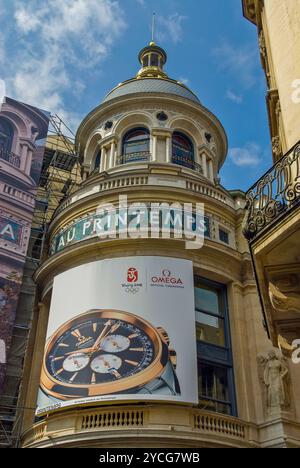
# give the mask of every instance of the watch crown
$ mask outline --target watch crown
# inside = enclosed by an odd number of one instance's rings
[[[170,343],[170,339],[168,334],[165,329],[161,327],[157,327],[157,330],[159,334],[160,334],[163,339],[167,344],[168,346]]]
[[[169,354],[170,360],[175,370],[176,370],[177,362],[177,355],[175,350],[173,349],[169,349]]]

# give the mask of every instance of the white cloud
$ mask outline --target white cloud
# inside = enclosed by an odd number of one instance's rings
[[[182,40],[183,32],[183,25],[184,21],[188,18],[177,13],[172,14],[167,17],[158,16],[157,20],[158,28],[157,36],[160,41],[164,41],[169,40],[176,44]]]
[[[189,86],[190,81],[189,80],[189,79],[184,77],[180,77],[179,80],[180,82],[187,86]]]
[[[262,161],[262,156],[263,156],[261,147],[257,144],[252,142],[253,143],[247,143],[242,147],[229,148],[229,157],[233,163],[237,166],[242,167],[247,167],[245,166],[251,167],[259,165]]]
[[[225,41],[221,46],[213,49],[212,53],[215,58],[220,69],[221,70],[235,76],[247,88],[254,86],[257,81],[257,50],[250,45],[234,46]]]
[[[42,12],[43,11],[39,10],[34,13],[30,12],[25,6],[20,5],[17,8],[16,12],[15,10],[15,19],[19,28],[19,30],[26,34],[30,32],[36,31],[38,28],[42,26]]]
[[[227,90],[225,97],[233,102],[237,104],[241,104],[243,102],[243,98],[242,96],[237,94],[230,90]]]
[[[4,35],[0,33],[0,64],[3,64],[5,61],[6,54],[5,49],[5,40]]]
[[[15,98],[58,114],[63,114],[74,122],[81,120],[78,115],[65,113],[65,94],[78,95],[84,90],[84,76],[88,70],[98,66],[109,54],[114,44],[126,29],[124,13],[118,0],[54,0],[43,2],[39,0],[29,0],[21,3],[17,0],[13,0],[13,5],[16,30],[10,30],[14,35],[18,36],[21,45],[7,68],[5,77],[9,94]]]

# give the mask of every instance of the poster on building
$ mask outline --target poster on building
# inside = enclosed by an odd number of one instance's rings
[[[1,106],[0,115],[0,396],[2,392],[7,362],[22,280],[24,266],[28,248],[37,191],[43,161],[45,141],[48,131],[50,114],[42,110],[9,98],[5,97]]]
[[[198,400],[194,295],[192,262],[173,258],[144,256],[110,259],[89,263],[67,271],[57,276],[54,281],[47,334],[47,339],[42,368],[37,410],[39,416],[54,410],[73,405],[94,404],[98,402],[142,401],[157,400],[196,404]]]

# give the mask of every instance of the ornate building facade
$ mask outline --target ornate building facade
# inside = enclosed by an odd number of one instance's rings
[[[0,395],[2,394],[6,368],[7,358],[11,342],[20,290],[29,241],[35,204],[36,193],[42,165],[44,149],[44,141],[47,135],[49,119],[43,111],[5,97],[0,114],[0,344],[1,349],[0,368]]]
[[[60,204],[52,220],[48,234],[48,253],[35,275],[39,296],[26,358],[21,396],[25,409],[22,422],[22,447],[300,447],[300,402],[297,390],[297,369],[273,347],[266,334],[248,246],[242,232],[245,201],[243,192],[229,192],[222,187],[218,175],[227,155],[227,138],[221,123],[185,85],[169,78],[164,68],[167,58],[164,50],[152,43],[140,52],[141,69],[135,77],[118,85],[82,122],[77,133],[77,145],[80,150],[83,180],[81,187]],[[187,249],[184,239],[176,237],[174,224],[170,237],[164,237],[160,228],[151,236],[122,237],[120,230],[115,237],[101,236],[99,230],[99,214],[103,209],[120,207],[120,195],[131,204],[147,206],[154,204],[204,204],[204,246],[200,249]],[[153,354],[160,352],[161,369],[154,372]],[[166,328],[150,332],[150,323]],[[34,410],[37,400],[39,409],[36,418]],[[148,332],[143,334],[146,319]],[[160,343],[151,348],[151,341]]]
[[[299,263],[300,217],[299,205],[300,199],[300,147],[299,143],[300,99],[300,32],[299,28],[300,6],[299,1],[289,0],[283,1],[275,0],[243,0],[244,16],[257,26],[261,59],[267,82],[267,104],[274,165],[247,193],[247,204],[248,210],[245,225],[245,233],[249,241],[262,298],[269,334],[275,346],[280,345],[290,357],[297,351],[300,335],[300,267]]]

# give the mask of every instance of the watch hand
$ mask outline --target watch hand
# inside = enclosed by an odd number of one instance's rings
[[[80,354],[82,353],[87,354],[92,354],[97,351],[99,350],[101,341],[112,331],[115,326],[110,330],[109,329],[111,326],[111,320],[107,321],[104,328],[92,347],[86,348],[80,350],[76,350],[72,352],[66,353],[65,356]]]
[[[65,356],[75,355],[73,356],[75,356],[79,354],[91,354],[95,351],[94,348],[84,348],[86,349],[79,350],[75,350],[71,352],[65,354]]]
[[[101,333],[95,342],[93,347],[91,347],[95,350],[99,350],[100,345],[102,340],[110,333],[112,329],[110,330],[109,330],[111,326],[111,321],[109,320],[110,321],[106,322],[105,326]]]

